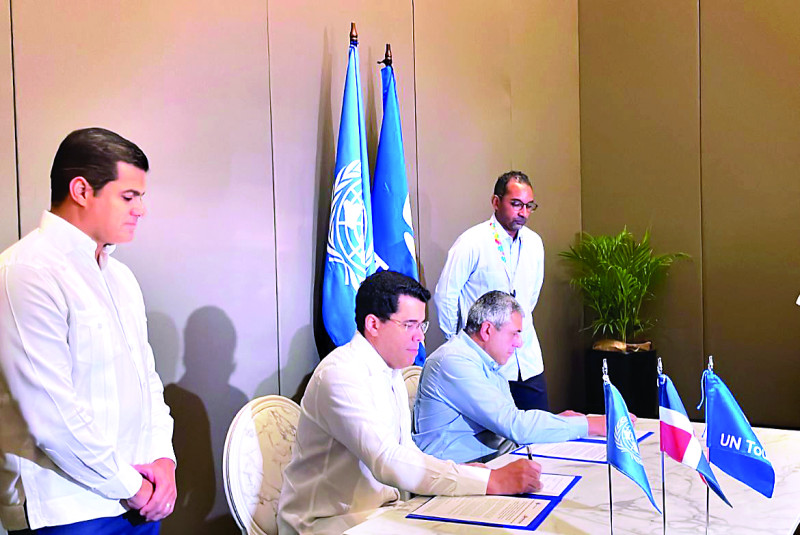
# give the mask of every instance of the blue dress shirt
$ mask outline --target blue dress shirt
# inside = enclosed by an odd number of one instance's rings
[[[588,424],[585,416],[563,417],[539,410],[522,411],[516,408],[507,381],[499,372],[500,366],[462,330],[429,356],[425,362],[414,407],[415,441],[422,451],[439,458],[467,462],[495,452],[478,440],[475,435],[487,429],[520,445],[549,442],[559,442],[588,436]]]

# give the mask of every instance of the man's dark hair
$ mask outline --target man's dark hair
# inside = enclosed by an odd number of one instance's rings
[[[384,321],[388,320],[391,315],[397,311],[399,296],[404,295],[415,298],[424,303],[428,302],[431,297],[430,292],[418,282],[412,278],[396,272],[387,270],[377,272],[367,277],[360,286],[356,296],[355,314],[357,330],[363,335],[365,326],[365,319],[367,315],[372,314]]]
[[[499,176],[495,184],[493,194],[501,198],[507,193],[507,186],[510,181],[513,180],[520,183],[525,184],[532,188],[532,184],[527,175],[520,171],[512,170]]]
[[[51,171],[51,206],[55,207],[61,204],[68,196],[70,182],[76,177],[81,176],[85,178],[96,195],[108,183],[117,179],[117,162],[127,163],[146,172],[149,168],[148,158],[138,146],[115,133],[102,128],[87,128],[72,132],[62,141],[55,155]]]

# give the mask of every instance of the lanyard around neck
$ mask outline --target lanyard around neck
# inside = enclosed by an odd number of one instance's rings
[[[505,251],[504,245],[500,238],[500,235],[494,219],[489,222],[493,232],[493,238],[501,259],[508,282],[509,286],[508,292],[514,297],[516,297],[516,291],[514,286],[514,282],[516,275],[521,254],[521,241],[519,245],[520,249],[518,256],[517,254],[516,265],[514,266],[513,277],[509,269],[509,265],[510,263]],[[513,239],[511,245],[513,248]]]

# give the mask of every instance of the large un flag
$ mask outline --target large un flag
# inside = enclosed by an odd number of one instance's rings
[[[322,306],[323,322],[332,341],[338,346],[348,343],[355,332],[355,294],[366,276],[374,272],[374,258],[368,164],[363,106],[361,94],[357,42],[351,40],[338,141],[330,220],[327,241],[327,251],[322,293]]]

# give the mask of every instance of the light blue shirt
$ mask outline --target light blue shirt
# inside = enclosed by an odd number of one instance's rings
[[[479,442],[474,435],[487,429],[520,445],[549,442],[559,442],[588,436],[588,424],[585,416],[563,417],[539,410],[522,411],[516,408],[507,381],[499,372],[500,366],[463,331],[429,355],[425,362],[414,407],[415,441],[421,450],[438,458],[465,463],[496,451]]]

